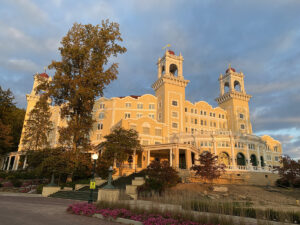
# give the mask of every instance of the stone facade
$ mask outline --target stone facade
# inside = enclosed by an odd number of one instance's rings
[[[140,140],[143,147],[143,152],[132,156],[133,164],[125,164],[125,173],[129,174],[147,167],[152,160],[168,160],[171,166],[183,172],[196,163],[198,156],[207,150],[219,156],[219,160],[226,165],[228,171],[240,171],[271,172],[273,166],[278,166],[282,152],[281,143],[266,135],[261,137],[253,135],[248,104],[251,96],[246,93],[244,82],[244,74],[230,67],[219,77],[220,89],[220,95],[216,99],[219,106],[215,108],[204,101],[192,103],[185,99],[185,89],[189,82],[183,75],[183,58],[181,54],[177,55],[172,51],[166,50],[164,56],[157,61],[157,79],[152,86],[156,95],[147,94],[140,96],[131,96],[107,98],[103,97],[96,101],[93,110],[93,116],[96,121],[90,134],[91,142],[96,148],[104,140],[104,136],[110,133],[113,128],[119,126],[128,129],[138,130]],[[59,107],[51,107],[52,114],[51,119],[55,125],[49,138],[52,147],[58,146],[58,127],[63,126],[67,123],[61,120],[59,114]],[[18,153],[13,153],[2,160],[2,169],[16,169],[15,164],[18,164],[18,159],[24,150],[24,146],[20,144]],[[28,105],[25,118],[25,124],[29,113],[39,97],[35,95],[34,88],[37,84],[37,79],[35,79],[33,90],[27,97]],[[14,156],[14,163],[10,162]],[[46,79],[52,79],[45,76]]]

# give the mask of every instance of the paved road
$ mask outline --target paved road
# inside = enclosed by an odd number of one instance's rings
[[[72,200],[56,199],[51,198],[35,197],[28,197],[25,195],[12,195],[0,193],[0,225],[107,225],[114,225],[121,224],[117,223],[109,222],[108,221],[90,217],[80,216],[66,213],[66,209],[68,205],[79,201]]]

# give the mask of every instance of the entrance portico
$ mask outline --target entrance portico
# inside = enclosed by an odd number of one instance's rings
[[[173,168],[180,169],[188,169],[192,167],[195,163],[195,159],[198,159],[200,152],[198,149],[191,145],[187,144],[169,143],[171,144],[160,144],[143,146],[144,155],[147,155],[147,164],[144,166],[148,166],[151,162],[155,160],[160,161],[168,161]]]

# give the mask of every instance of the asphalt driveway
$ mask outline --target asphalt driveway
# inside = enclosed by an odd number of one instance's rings
[[[66,212],[67,207],[71,204],[80,201],[70,200],[49,198],[39,197],[34,197],[34,195],[14,194],[0,193],[0,225],[103,225],[105,224],[109,225],[118,224],[120,223],[108,222],[108,221],[95,218],[70,214]]]

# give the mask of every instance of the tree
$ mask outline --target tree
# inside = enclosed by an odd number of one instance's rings
[[[105,136],[106,141],[101,144],[101,146],[104,150],[102,158],[107,159],[114,159],[120,166],[119,173],[122,174],[122,168],[124,161],[128,160],[129,156],[131,156],[136,152],[141,151],[141,145],[139,140],[138,139],[138,132],[132,129],[128,130],[127,130],[123,128],[119,127],[115,129],[114,129],[110,134]]]
[[[25,149],[30,150],[37,150],[49,147],[49,135],[51,131],[53,128],[53,124],[50,119],[51,115],[49,104],[47,100],[47,96],[42,94],[32,110],[30,112],[27,120],[24,126],[24,135],[22,143],[25,147]]]
[[[282,166],[281,166],[275,169],[278,171],[282,181],[286,180],[289,184],[289,186],[293,186],[296,180],[296,179],[300,177],[300,163],[292,159],[287,155],[283,156],[280,162]]]
[[[196,175],[199,176],[205,180],[209,180],[211,182],[215,179],[219,178],[221,175],[221,174],[225,172],[225,165],[223,164],[219,164],[218,161],[218,156],[211,154],[213,153],[207,152],[205,152],[201,154],[199,159],[197,161],[201,162],[200,163],[200,165],[195,165],[190,169],[196,171]]]
[[[126,49],[116,43],[122,40],[119,30],[119,25],[116,23],[111,23],[107,20],[100,25],[84,25],[75,23],[61,42],[62,47],[59,48],[61,56],[61,61],[52,61],[48,68],[55,69],[55,74],[53,80],[48,83],[44,83],[39,86],[37,90],[46,90],[47,94],[52,100],[53,104],[61,106],[61,119],[67,119],[67,127],[60,127],[60,138],[59,140],[61,144],[70,146],[76,155],[76,161],[78,161],[80,151],[86,150],[90,147],[89,136],[93,122],[92,115],[92,111],[96,97],[103,96],[103,90],[109,83],[117,78],[118,68],[118,63],[109,64],[110,58],[119,54],[126,52]]]
[[[180,182],[180,177],[178,176],[178,172],[173,168],[170,166],[168,161],[158,162],[160,161],[153,161],[147,168],[145,172],[146,178],[145,184],[139,187],[138,188],[139,193],[142,192],[146,192],[155,191],[160,194],[167,188],[169,188],[176,185],[176,184]]]
[[[34,171],[40,177],[51,177],[52,173],[53,173],[60,178],[65,178],[71,173],[73,173],[74,180],[88,177],[91,173],[91,161],[89,155],[81,153],[78,165],[75,171],[74,166],[74,159],[75,155],[72,151],[68,151],[60,147],[58,148],[45,148],[37,151],[33,150],[26,152],[27,157],[28,169]]]
[[[3,124],[1,120],[0,121],[0,155],[2,155],[8,152],[9,152],[9,150],[12,146],[13,145],[12,140],[12,136],[10,135],[11,131],[10,127],[7,125]]]
[[[13,151],[15,151],[18,149],[18,145],[20,138],[21,133],[25,114],[25,109],[20,109],[15,106],[13,93],[8,88],[5,92],[0,85],[0,155]]]

